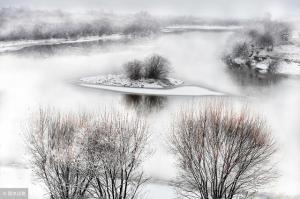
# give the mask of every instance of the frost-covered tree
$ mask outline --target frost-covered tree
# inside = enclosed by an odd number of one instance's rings
[[[145,148],[148,137],[146,123],[139,117],[135,117],[131,115],[120,112],[107,112],[99,116],[100,120],[95,120],[95,122],[88,131],[89,133],[85,135],[84,141],[82,145],[84,150],[84,161],[88,163],[90,169],[93,175],[92,187],[91,192],[93,197],[104,199],[132,199],[137,198],[140,187],[146,180],[140,166],[146,154],[145,152]]]
[[[37,116],[33,118],[28,129],[28,143],[32,159],[32,169],[38,180],[42,181],[51,199],[83,199],[90,198],[113,199],[133,199],[137,197],[140,187],[146,180],[140,167],[144,157],[145,148],[148,136],[146,123],[139,117],[121,112],[112,111],[95,114],[82,113],[78,114],[74,113],[63,113],[41,109]]]
[[[28,129],[28,141],[29,147],[32,157],[32,169],[38,180],[42,181],[46,188],[49,194],[51,199],[85,199],[89,186],[92,180],[92,177],[84,162],[82,162],[82,154],[76,142],[76,138],[78,133],[86,128],[89,120],[83,115],[65,114],[61,114],[57,112],[46,110],[40,110],[36,117],[33,118]]]
[[[132,80],[138,80],[144,77],[144,67],[142,62],[138,60],[135,60],[128,62],[124,65],[126,76]]]
[[[180,170],[180,174],[176,183],[174,183],[178,191],[184,198],[207,199],[231,199],[237,196],[247,197],[272,180],[275,176],[274,170],[271,163],[271,159],[275,151],[274,141],[271,137],[269,129],[261,118],[256,116],[252,116],[248,111],[236,112],[232,109],[224,106],[224,104],[214,103],[198,107],[192,106],[191,108],[182,110],[173,124],[171,140],[171,145],[174,153],[178,159],[178,165]]]
[[[170,72],[170,64],[168,60],[162,56],[155,54],[146,59],[145,62],[145,78],[163,80],[167,78]]]

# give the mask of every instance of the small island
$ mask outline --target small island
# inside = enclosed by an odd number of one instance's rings
[[[130,61],[124,64],[123,69],[123,73],[119,74],[115,74],[101,75],[89,77],[81,78],[80,81],[87,84],[94,84],[108,86],[124,87],[133,88],[155,88],[159,89],[166,88],[173,88],[183,84],[183,81],[169,77],[170,71],[171,71],[170,62],[165,58],[159,55],[154,54],[142,61],[140,60],[136,60]]]

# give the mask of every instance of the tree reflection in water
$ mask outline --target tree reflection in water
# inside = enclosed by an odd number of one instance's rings
[[[124,95],[124,99],[125,103],[128,107],[134,108],[138,113],[149,113],[159,111],[164,108],[167,102],[167,97],[165,96],[154,96],[142,95],[138,95],[126,94],[128,95]]]
[[[248,87],[252,86],[259,87],[267,87],[272,86],[279,83],[286,78],[286,75],[278,74],[269,72],[265,73],[261,73],[255,70],[241,69],[231,68],[231,67],[227,69],[227,71],[232,78],[234,80],[238,83],[243,87]]]

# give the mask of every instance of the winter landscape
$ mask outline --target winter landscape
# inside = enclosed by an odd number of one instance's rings
[[[252,1],[225,0],[149,1],[144,0],[80,1],[65,1],[5,0],[0,2],[0,139],[0,198],[23,198],[4,195],[2,188],[27,188],[29,199],[141,199],[231,199],[235,198],[284,199],[300,199],[300,25],[299,2],[294,0]]]

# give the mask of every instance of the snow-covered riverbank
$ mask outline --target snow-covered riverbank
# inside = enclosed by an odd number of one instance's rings
[[[232,25],[228,26],[214,25],[175,25],[171,26],[168,26],[162,29],[162,32],[168,33],[171,32],[176,32],[193,31],[234,31],[239,30],[243,28],[242,26],[238,26]]]
[[[297,45],[293,44],[290,44],[286,45],[281,45],[274,47],[274,49],[272,53],[270,54],[272,58],[273,57],[279,59],[280,61],[279,65],[277,67],[277,73],[285,75],[300,75],[300,47]]]
[[[113,40],[111,41],[120,40],[125,38],[129,38],[132,36],[120,34],[113,34],[111,35],[93,36],[69,39],[62,38],[52,39],[26,40],[6,41],[0,41],[0,53],[2,52],[15,51],[28,47],[42,45],[49,45],[68,44],[85,42],[89,42],[101,40]],[[231,31],[238,30],[242,28],[241,26],[226,26],[204,25],[178,25],[176,26],[170,26],[164,27],[161,31],[164,33],[168,32],[189,31],[201,30],[210,31]]]
[[[165,89],[145,88],[132,88],[128,87],[108,86],[96,84],[79,83],[80,86],[110,91],[123,93],[128,94],[144,95],[165,96],[222,96],[227,94],[215,91],[205,88],[197,86],[182,86],[169,89]]]
[[[80,43],[85,42],[100,41],[98,40],[105,41],[109,41],[107,40],[113,41],[120,40],[125,38],[125,36],[120,34],[114,34],[110,35],[96,36],[85,37],[74,39],[54,39],[34,40],[28,40],[8,41],[0,41],[0,53],[2,52],[15,51],[20,50],[26,47],[36,46],[41,45],[52,45],[65,44]]]
[[[164,81],[160,80],[147,79],[135,80],[131,80],[124,75],[100,75],[96,76],[81,78],[78,84],[81,86],[86,87],[100,89],[129,94],[145,95],[166,96],[220,96],[225,94],[220,92],[214,91],[210,89],[198,86],[186,85],[182,85],[183,81],[172,78],[168,78]]]
[[[171,88],[183,84],[183,81],[172,78],[168,78],[164,80],[144,79],[136,80],[132,80],[128,78],[124,75],[122,74],[115,75],[109,74],[111,75],[101,75],[89,77],[81,78],[80,81],[87,84],[96,84],[106,86],[126,87],[131,88],[158,88],[156,89],[163,88]]]

